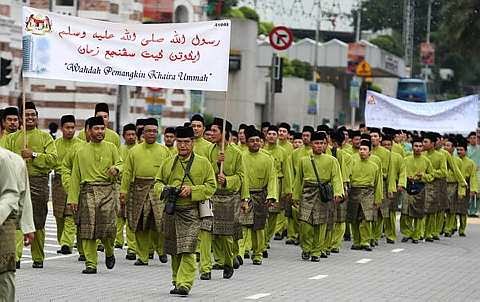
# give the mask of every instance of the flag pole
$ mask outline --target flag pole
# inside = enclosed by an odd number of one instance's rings
[[[225,144],[226,136],[225,132],[226,130],[226,126],[228,107],[228,91],[225,91],[224,94],[224,106],[225,104],[224,111],[224,115],[222,129],[222,141],[221,150],[222,154],[225,154]],[[220,175],[223,175],[224,163],[224,161],[222,161],[220,165]]]
[[[25,114],[26,108],[26,91],[25,93],[26,80],[23,76],[22,78],[22,123],[23,130],[22,128],[23,134],[23,148],[26,149],[28,143],[27,139],[26,124],[25,126],[26,120],[26,112]]]

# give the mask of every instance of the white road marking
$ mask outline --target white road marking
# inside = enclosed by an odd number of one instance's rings
[[[309,280],[318,280],[323,279],[329,276],[327,275],[316,275],[318,276],[310,277]]]
[[[258,293],[260,294],[256,294],[251,296],[249,296],[244,299],[253,300],[258,300],[258,299],[266,297],[272,295],[269,293]]]
[[[78,256],[78,253],[73,253],[75,254],[66,255],[62,255],[53,257],[45,258],[44,261],[51,260],[59,259],[64,258],[69,258],[74,256]],[[26,261],[20,261],[23,263],[33,263],[33,260],[28,260]]]
[[[371,261],[372,261],[372,259],[365,258],[361,259],[355,262],[361,264],[365,264]]]
[[[404,251],[404,249],[400,248],[398,249],[394,249],[390,252],[394,253],[398,253],[402,251]]]

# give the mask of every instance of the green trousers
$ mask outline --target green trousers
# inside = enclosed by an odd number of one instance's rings
[[[190,290],[193,285],[196,273],[196,257],[195,253],[180,253],[182,254],[172,255],[172,260],[171,264],[172,272],[172,282],[177,288],[184,287]]]
[[[390,210],[389,213],[389,217],[383,219],[383,225],[386,238],[394,241],[397,239],[396,232],[396,211],[394,210]]]
[[[422,224],[424,220],[424,218],[413,218],[404,214],[402,214],[400,220],[400,230],[403,236],[406,237],[411,238],[414,240],[419,240],[422,234]]]
[[[91,239],[86,240],[85,238],[81,240],[83,246],[83,250],[86,260],[86,267],[97,268],[98,260],[97,248],[98,244],[97,240]],[[102,242],[105,248],[105,257],[109,257],[114,255],[114,239],[103,239]]]
[[[218,240],[214,240],[214,237],[212,237],[212,242],[211,240],[212,249],[211,247],[213,258],[216,264],[223,266],[225,262],[225,258],[223,253],[222,250],[222,245],[220,241]]]
[[[301,221],[300,228],[301,247],[303,252],[308,253],[312,256],[320,256],[322,252],[322,247],[325,247],[326,236],[327,224],[322,224],[314,226],[306,222]]]
[[[15,273],[13,272],[3,272],[5,273],[0,273],[0,301],[3,302],[14,302],[15,300]]]
[[[243,238],[239,240],[239,250],[238,254],[243,257],[244,256],[246,252],[250,252],[252,248],[252,237],[251,239],[252,233],[252,229],[247,227],[242,226],[242,232]]]
[[[163,248],[164,250],[164,238],[163,233],[159,233],[154,230],[148,230],[144,231],[139,231],[135,232],[136,252],[137,255],[140,260],[145,263],[148,263],[150,251],[150,249],[153,245],[153,250],[157,252],[159,256],[160,255],[164,255]]]
[[[68,246],[71,250],[73,247],[76,234],[76,226],[75,221],[73,216],[67,216],[63,218],[54,218],[56,219],[57,227],[57,240],[60,246]]]
[[[436,225],[436,213],[431,213],[433,214],[427,214],[425,222],[425,230],[424,235],[425,239],[430,239],[435,235]]]
[[[342,223],[335,223],[332,235],[332,239],[331,248],[334,249],[339,249],[342,247],[343,239],[345,233],[346,227],[346,223],[344,222]]]
[[[328,225],[326,231],[325,235],[325,239],[321,245],[321,252],[323,253],[330,252],[332,243],[333,241],[333,227],[332,230],[328,230]]]
[[[353,245],[363,247],[370,246],[370,241],[372,237],[372,226],[371,222],[363,220],[361,221],[356,221],[352,223],[351,224],[351,229],[353,240]]]
[[[299,229],[298,214],[298,210],[296,207],[292,207],[292,217],[287,218],[287,239],[291,239],[295,240],[299,238]]]
[[[434,235],[436,236],[440,236],[440,235],[443,231],[445,219],[445,211],[444,210],[436,212],[435,223]]]
[[[45,258],[44,248],[45,240],[45,230],[41,229],[34,232],[34,239],[31,245],[31,254],[33,262],[43,262]],[[16,261],[20,261],[22,257],[23,253],[23,247],[24,245],[22,232],[17,230],[16,233]]]
[[[212,266],[212,246],[213,244],[217,246],[217,250],[218,256],[217,263],[229,267],[233,267],[233,257],[234,259],[233,247],[234,243],[233,236],[218,235],[214,235],[210,232],[201,229],[200,234],[200,273],[206,273],[211,272]]]
[[[243,226],[242,228],[243,238],[239,242],[239,254],[244,255],[246,251],[252,250],[252,257],[251,255],[252,260],[263,260],[263,253],[265,246],[265,231],[264,229],[253,231],[253,229],[248,227]],[[248,246],[249,242],[251,245],[250,247]]]
[[[279,213],[269,213],[265,230],[265,242],[264,251],[267,250],[267,246],[272,238],[274,236],[277,222],[278,214]]]
[[[287,228],[288,223],[287,218],[285,215],[285,211],[282,210],[280,213],[278,213],[276,225],[275,232],[275,234],[282,234]]]
[[[200,230],[199,236],[200,242],[199,246],[200,252],[200,272],[202,273],[206,273],[211,272],[212,268],[212,251],[211,253],[212,245],[212,233],[208,231],[204,230]]]
[[[127,253],[136,253],[136,249],[135,234],[130,228],[125,218],[123,218],[117,217],[116,220],[117,232],[114,245],[119,245],[124,246],[125,241],[124,238],[123,232],[125,225],[126,227],[126,236],[128,248]]]
[[[379,214],[376,221],[372,222],[372,239],[377,241],[380,240],[381,237],[383,232],[384,221],[383,216],[382,218]]]
[[[466,230],[467,222],[467,215],[462,214],[460,215],[459,216],[459,220],[460,224],[459,229],[459,234],[463,234],[464,235]]]
[[[456,214],[454,213],[447,213],[445,218],[445,222],[444,233],[447,234],[452,234],[454,229],[456,229],[456,223],[457,225],[456,218]]]

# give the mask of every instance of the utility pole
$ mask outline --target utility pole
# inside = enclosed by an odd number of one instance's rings
[[[356,28],[355,39],[356,43],[359,43],[361,34],[361,16],[362,4],[362,0],[359,0],[357,12]],[[353,129],[355,128],[356,114],[356,108],[355,106],[351,106],[351,128]]]
[[[315,37],[314,60],[313,73],[313,80],[316,85],[318,85],[316,77],[317,73],[318,63],[318,52],[320,36],[321,17],[321,1],[317,0],[316,4],[317,8],[316,24]],[[316,114],[314,120],[314,124],[317,125],[320,123],[320,112],[319,89],[317,89],[316,111]]]
[[[409,72],[408,76],[412,78],[413,64],[413,46],[414,40],[413,42],[414,32],[414,17],[415,11],[414,13],[415,0],[404,0],[404,12],[403,31],[404,49],[405,63],[409,68]]]
[[[427,23],[427,32],[426,41],[430,46],[430,41],[431,23],[431,16],[432,0],[428,0],[428,4]],[[430,72],[430,69],[428,65],[425,65],[425,71],[424,78],[426,83],[428,83],[428,76]],[[427,86],[428,88],[428,85]]]

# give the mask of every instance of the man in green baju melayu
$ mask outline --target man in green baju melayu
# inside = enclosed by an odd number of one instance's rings
[[[212,197],[217,188],[214,170],[207,158],[193,152],[194,138],[194,133],[191,127],[176,127],[176,143],[178,152],[177,156],[168,158],[162,165],[157,174],[155,182],[155,193],[159,196],[163,195],[166,205],[164,220],[165,252],[172,256],[172,282],[175,287],[169,293],[185,296],[189,294],[194,282],[196,270],[196,258],[195,254],[200,230],[199,203]]]

